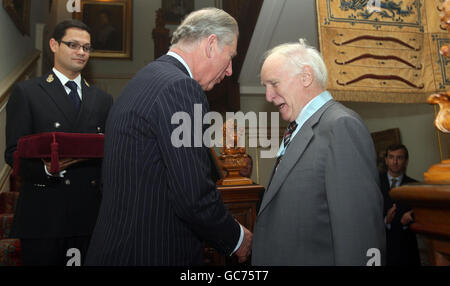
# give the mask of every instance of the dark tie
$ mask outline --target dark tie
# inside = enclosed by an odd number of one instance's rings
[[[397,185],[397,179],[395,178],[394,177],[391,181],[391,189],[395,188]]]
[[[283,140],[284,142],[284,146],[285,150],[286,150],[290,141],[292,133],[295,131],[298,125],[296,121],[294,119],[288,126],[288,127],[285,132]],[[275,168],[277,168],[283,156],[284,155],[280,155],[277,159],[276,163]]]
[[[77,91],[77,84],[73,81],[68,81],[66,84],[66,86],[70,88],[70,93],[68,94],[74,105],[76,112],[78,112],[80,107],[81,101]]]

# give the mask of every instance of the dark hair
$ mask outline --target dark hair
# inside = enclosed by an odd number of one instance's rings
[[[88,26],[82,22],[78,20],[70,19],[72,20],[67,20],[63,21],[56,25],[52,37],[54,39],[58,42],[60,42],[66,33],[66,30],[70,28],[75,28],[83,30],[89,33],[90,37],[91,36],[91,32]]]
[[[409,154],[407,149],[405,145],[401,144],[392,144],[387,147],[385,157],[389,156],[388,155],[388,151],[395,151],[401,149],[403,149],[405,153],[405,159],[407,159],[409,158]]]

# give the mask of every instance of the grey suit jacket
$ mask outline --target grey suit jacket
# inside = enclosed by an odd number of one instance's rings
[[[371,137],[365,125],[357,114],[339,103],[331,100],[315,113],[301,128],[290,144],[276,171],[272,171],[272,176],[261,204],[254,231],[252,262],[255,265],[365,265],[371,257],[366,257],[369,248],[379,248],[383,262],[385,247],[385,236],[383,222],[383,202],[376,165],[376,155]]]

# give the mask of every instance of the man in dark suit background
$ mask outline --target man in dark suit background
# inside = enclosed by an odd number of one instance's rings
[[[409,153],[406,147],[402,144],[396,144],[388,147],[386,151],[385,162],[388,171],[380,174],[381,188],[384,199],[384,212],[386,228],[387,262],[387,266],[400,265],[420,265],[420,259],[417,241],[415,233],[408,226],[414,221],[413,212],[409,206],[404,202],[392,200],[389,194],[390,189],[406,184],[417,182],[416,180],[411,178],[406,175],[406,170],[409,157]]]
[[[202,241],[209,241],[222,253],[228,256],[235,253],[243,262],[249,254],[252,234],[232,217],[222,202],[221,195],[211,177],[210,149],[203,145],[196,147],[193,141],[203,142],[202,135],[207,126],[203,126],[202,130],[186,130],[184,139],[188,138],[188,144],[180,147],[174,146],[172,135],[177,126],[172,117],[175,113],[187,115],[194,122],[195,105],[201,109],[203,115],[210,110],[204,91],[210,90],[225,77],[232,75],[232,58],[236,55],[238,28],[236,21],[224,11],[214,8],[208,8],[190,13],[173,34],[172,45],[168,54],[157,59],[139,71],[124,89],[112,108],[107,122],[105,142],[105,156],[103,168],[104,191],[98,219],[88,253],[87,265],[203,265],[202,250]]]
[[[60,159],[61,173],[55,174],[49,173],[49,163],[39,159],[22,159],[20,171],[22,185],[14,217],[12,235],[21,239],[22,265],[65,265],[71,257],[67,257],[68,248],[78,248],[83,261],[95,222],[101,197],[100,189],[101,167],[101,160],[93,160],[81,161],[74,159]],[[44,132],[103,133],[108,112],[113,102],[112,97],[89,83],[81,77],[81,72],[88,61],[91,49],[90,29],[83,23],[74,19],[58,23],[49,42],[50,48],[54,55],[54,68],[44,76],[18,83],[14,87],[7,105],[5,161],[13,167],[13,155],[20,137]]]

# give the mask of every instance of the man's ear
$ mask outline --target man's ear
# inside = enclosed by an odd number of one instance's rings
[[[212,34],[206,39],[205,52],[205,53],[209,59],[210,58],[213,57],[217,44],[218,38],[217,40],[217,35],[213,34]]]
[[[312,68],[309,66],[304,66],[303,71],[300,75],[301,77],[301,81],[304,87],[308,87],[309,86],[313,83],[314,79],[314,74]]]
[[[57,48],[59,45],[59,43],[53,38],[51,38],[49,42],[49,44],[50,50],[54,53],[56,52]]]

